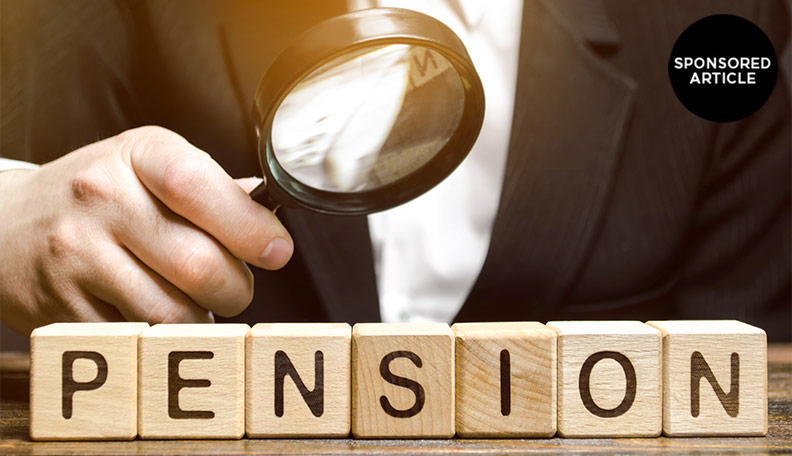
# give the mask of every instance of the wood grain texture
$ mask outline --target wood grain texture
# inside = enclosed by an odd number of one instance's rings
[[[452,326],[456,339],[455,360],[456,380],[456,430],[459,437],[552,437],[556,432],[556,331],[538,322],[510,322],[506,323],[457,323]]]
[[[246,367],[246,432],[249,437],[345,437],[350,433],[351,395],[351,327],[345,323],[283,323],[265,324],[256,324],[247,336]]]
[[[139,344],[139,411],[138,428],[140,437],[145,439],[194,438],[240,438],[244,435],[245,415],[245,389],[244,378],[245,338],[250,328],[243,324],[163,324],[153,326],[142,333]]]
[[[663,432],[670,436],[685,436],[708,435],[716,436],[765,435],[767,431],[767,346],[765,332],[759,328],[734,320],[652,321],[646,323],[661,330],[663,339],[663,379],[664,391],[663,414]]]
[[[236,455],[307,454],[327,455],[348,454],[424,454],[447,455],[478,454],[557,454],[561,452],[612,454],[642,454],[663,452],[679,454],[770,453],[785,453],[792,447],[792,361],[792,344],[768,344],[768,381],[769,419],[768,432],[765,437],[706,437],[635,439],[620,438],[574,439],[557,438],[545,439],[421,439],[399,440],[311,439],[180,440],[88,441],[30,441],[29,436],[29,390],[28,353],[0,353],[0,454],[77,455],[229,454]]]
[[[31,335],[30,435],[32,439],[134,439],[137,434],[137,358],[138,335],[149,325],[144,323],[57,323],[35,329]]]
[[[433,438],[452,437],[455,431],[454,422],[454,336],[448,325],[431,323],[421,324],[355,324],[352,335],[352,434],[358,438],[384,438],[393,437],[408,438],[429,437]]]
[[[661,435],[661,340],[659,330],[637,321],[557,321],[546,324],[558,332],[558,434],[563,437],[651,437]]]

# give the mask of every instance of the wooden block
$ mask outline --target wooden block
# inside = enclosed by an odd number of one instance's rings
[[[351,327],[345,323],[285,323],[265,324],[256,324],[247,336],[246,349],[246,432],[249,437],[345,437],[350,433],[351,393]]]
[[[149,326],[145,323],[56,323],[35,329],[31,335],[30,437],[37,440],[108,439],[134,439],[137,434],[137,363],[139,334]]]
[[[663,380],[664,390],[663,413],[663,429],[665,434],[671,436],[761,436],[767,433],[767,377],[766,334],[762,329],[734,320],[715,321],[651,321],[646,323],[661,330],[663,338]]]
[[[538,322],[510,322],[506,323],[458,323],[451,326],[456,338],[455,359],[456,381],[456,433],[461,437],[552,437],[556,432],[556,335],[555,331]]]
[[[661,342],[660,333],[657,329],[636,321],[551,321],[547,325],[558,332],[558,433],[564,437],[657,437],[661,431]]]
[[[353,327],[352,338],[352,434],[358,438],[451,438],[454,434],[454,336],[448,325],[435,323],[412,324],[389,323],[385,324],[358,324]]]
[[[245,407],[244,361],[245,349],[245,337],[250,328],[243,324],[159,324],[148,329],[140,336],[139,351],[139,434],[141,438],[240,438],[244,435]]]

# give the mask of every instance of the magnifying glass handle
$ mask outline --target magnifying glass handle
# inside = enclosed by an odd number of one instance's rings
[[[275,201],[267,190],[266,182],[262,182],[250,192],[250,197],[255,201],[269,209],[274,212],[279,208],[281,204]]]

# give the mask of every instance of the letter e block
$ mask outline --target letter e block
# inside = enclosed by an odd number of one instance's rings
[[[437,323],[413,324],[391,323],[355,324],[352,334],[352,434],[358,438],[451,438],[454,434],[455,396],[454,377],[454,336],[448,325]]]
[[[558,433],[563,437],[657,437],[661,431],[661,336],[657,329],[636,321],[557,321],[546,324],[558,332]]]
[[[246,430],[249,437],[345,437],[350,433],[351,393],[351,327],[345,323],[283,323],[265,324],[256,324],[247,336],[246,369]]]
[[[761,436],[767,433],[767,377],[766,334],[762,329],[734,320],[708,321],[651,321],[646,323],[661,330],[663,339],[663,383],[664,387],[663,420],[663,432],[669,436]]]
[[[250,328],[243,324],[158,324],[144,331],[140,338],[139,351],[139,432],[140,438],[225,438],[238,439],[244,435],[245,415],[245,338]]]
[[[35,440],[120,439],[134,439],[137,434],[137,376],[138,336],[148,325],[144,323],[56,323],[35,329],[31,335],[30,437]]]
[[[456,377],[456,430],[459,437],[552,437],[556,432],[556,331],[538,322],[512,322],[508,323],[458,323],[452,326],[456,339],[455,361]]]

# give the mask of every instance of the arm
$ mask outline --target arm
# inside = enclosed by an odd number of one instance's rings
[[[252,300],[253,278],[244,262],[268,269],[280,268],[289,260],[294,246],[290,236],[272,213],[251,200],[246,192],[254,183],[246,181],[235,182],[207,155],[173,132],[157,127],[142,127],[81,148],[35,170],[14,170],[0,173],[0,250],[4,255],[0,267],[0,300],[4,324],[22,333],[52,321],[108,321],[121,320],[159,322],[212,321],[212,313],[230,317],[242,311]]]

